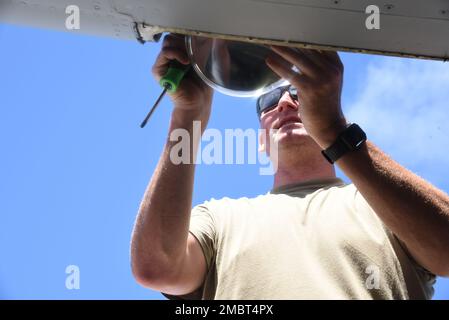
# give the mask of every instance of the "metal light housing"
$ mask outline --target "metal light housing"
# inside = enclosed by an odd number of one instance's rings
[[[265,59],[272,50],[267,46],[252,43],[196,36],[186,36],[186,46],[193,68],[202,80],[214,89],[226,95],[241,97],[252,97],[260,95],[270,91],[286,82],[271,70],[265,63]]]

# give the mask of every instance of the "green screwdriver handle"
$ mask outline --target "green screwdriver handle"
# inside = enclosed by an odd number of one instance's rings
[[[176,60],[170,62],[169,68],[165,75],[160,79],[160,84],[163,88],[167,89],[168,92],[173,93],[177,90],[181,81],[190,68],[191,64],[187,65],[182,64]]]

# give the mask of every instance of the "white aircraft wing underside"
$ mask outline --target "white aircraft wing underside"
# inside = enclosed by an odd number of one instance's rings
[[[302,47],[327,48],[342,50],[443,60],[447,60],[449,56],[449,0],[391,0],[387,1],[351,0],[101,0],[0,0],[0,22],[46,28],[71,32],[113,37],[121,39],[139,39],[143,41],[157,41],[161,33],[166,31],[265,43],[282,42]],[[68,16],[66,7],[74,4],[80,8],[80,30],[67,30],[65,22]],[[376,5],[380,10],[380,29],[368,30],[364,24],[369,15],[365,11],[369,5]]]

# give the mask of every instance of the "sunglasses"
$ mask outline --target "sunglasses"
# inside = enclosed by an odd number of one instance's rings
[[[297,93],[297,89],[289,84],[285,86],[279,87],[259,97],[257,101],[257,112],[260,119],[262,113],[270,110],[277,106],[278,102],[286,91],[288,91],[291,97],[296,100],[298,99]]]

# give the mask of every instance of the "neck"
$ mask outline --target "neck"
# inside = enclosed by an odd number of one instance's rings
[[[329,163],[322,155],[319,148],[314,148],[309,150],[302,150],[294,152],[279,152],[278,168],[275,174],[273,188],[275,188],[289,184],[298,183],[319,179],[327,179],[336,178],[334,166]],[[301,153],[301,157],[297,155]]]

